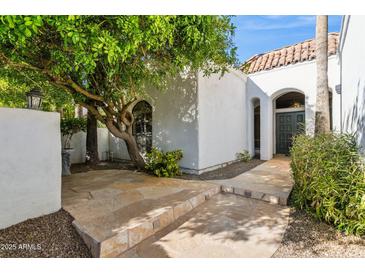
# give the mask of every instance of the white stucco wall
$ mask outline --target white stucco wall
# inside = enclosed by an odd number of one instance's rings
[[[70,141],[70,146],[74,149],[71,153],[71,163],[83,163],[85,162],[86,150],[86,133],[84,132],[78,132],[72,136],[71,143]],[[97,129],[98,139],[98,151],[100,160],[106,160],[106,154],[105,152],[109,151],[109,132],[107,128],[99,128]]]
[[[246,148],[247,137],[246,126],[246,112],[245,95],[246,77],[241,71],[231,71],[222,77],[218,74],[214,74],[208,77],[204,77],[202,73],[199,73],[198,88],[199,94],[198,98],[199,120],[199,169],[202,170],[211,168],[237,159],[236,154],[242,151]]]
[[[115,137],[111,134],[109,134],[109,140],[110,150],[113,154],[113,158],[116,159],[123,159],[130,160],[125,141],[119,138]]]
[[[182,148],[184,156],[179,164],[185,172],[197,173],[201,170],[235,160],[236,154],[244,149],[246,141],[244,132],[245,114],[244,105],[245,76],[237,70],[236,72],[226,73],[221,80],[219,74],[204,78],[202,74],[187,74],[170,81],[167,90],[163,91],[151,88],[146,99],[151,105],[153,109],[152,118],[152,133],[153,145],[165,151],[169,151]],[[125,142],[110,135],[110,149],[116,158],[129,159]],[[220,110],[224,110],[223,114]]]
[[[161,91],[154,88],[150,88],[147,93],[145,100],[151,104],[153,110],[152,117],[152,132],[153,146],[157,147],[165,151],[169,151],[182,148],[184,156],[180,162],[180,166],[187,171],[198,169],[198,156],[199,158],[198,137],[197,82],[195,74],[186,74],[169,81],[167,90]],[[98,135],[99,157],[103,151],[111,150],[115,159],[130,159],[127,150],[125,142],[111,134],[106,134],[100,135],[100,131],[107,132],[107,129],[102,129],[98,128]],[[85,133],[81,132],[72,137],[71,146],[76,148],[71,157],[72,163],[84,162],[85,158]]]
[[[365,156],[365,65],[365,38],[364,34],[365,16],[346,16],[344,19],[344,23],[342,28],[340,40],[340,53],[342,80],[342,124],[344,132],[356,134],[358,142],[361,147],[361,153]]]
[[[54,212],[61,208],[61,151],[60,118],[58,113],[54,113],[23,109],[0,108],[0,211],[0,229],[17,223],[25,220]]]
[[[149,92],[150,98],[146,100],[149,101],[153,108],[152,121],[152,133],[153,145],[165,151],[169,151],[177,149],[182,149],[184,155],[179,165],[186,170],[194,170],[199,168],[198,120],[198,108],[197,80],[195,74],[187,74],[170,81],[168,85],[168,90],[164,91],[160,91],[152,88]]]
[[[261,148],[260,150],[261,158],[266,160],[271,159],[275,150],[274,124],[273,101],[279,96],[291,91],[296,91],[304,93],[305,97],[306,129],[309,134],[314,133],[314,121],[316,97],[316,64],[314,60],[256,73],[248,75],[247,86],[246,107],[248,111],[247,120],[248,141],[247,146],[253,155],[253,117],[252,100],[256,98],[260,99],[261,135]],[[339,71],[338,60],[336,56],[330,56],[328,67],[329,87],[335,92],[335,87],[339,82]],[[339,120],[338,116],[339,110],[339,95],[333,92],[333,108],[334,118],[333,122],[334,128],[339,128]]]

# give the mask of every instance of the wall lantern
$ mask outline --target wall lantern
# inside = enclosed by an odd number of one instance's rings
[[[26,93],[27,99],[27,108],[30,109],[40,110],[40,109],[42,102],[42,94],[41,90],[37,88],[33,88],[28,92]]]
[[[291,105],[290,108],[300,108],[304,106],[299,102],[294,100]]]

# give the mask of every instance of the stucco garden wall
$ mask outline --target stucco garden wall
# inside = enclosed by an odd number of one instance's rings
[[[314,60],[269,70],[250,74],[247,81],[247,94],[246,98],[247,120],[248,143],[247,146],[253,155],[253,115],[252,100],[256,98],[260,100],[260,111],[261,123],[260,127],[261,133],[261,148],[260,150],[261,158],[265,160],[271,159],[275,152],[274,123],[273,101],[279,96],[291,91],[302,92],[305,96],[306,132],[311,135],[314,131],[314,121],[316,97],[316,64]],[[332,91],[333,101],[332,105],[334,118],[333,121],[334,129],[339,128],[339,96],[335,91],[335,87],[339,82],[339,66],[337,56],[331,56],[329,59],[328,71],[329,85]]]
[[[365,35],[364,37],[365,16],[345,16],[344,23],[341,33],[339,50],[340,52],[342,79],[342,121],[343,131],[356,134],[359,145],[362,146],[361,153],[365,156],[365,69],[364,65],[365,61]]]
[[[231,71],[222,77],[218,74],[214,74],[208,77],[204,77],[202,73],[199,73],[198,87],[199,95],[198,99],[199,111],[199,168],[201,171],[218,167],[219,165],[233,161],[237,159],[236,154],[246,149],[247,138],[246,125],[245,93],[246,85],[246,76],[240,71]]]
[[[54,212],[61,208],[61,151],[60,118],[58,113],[54,113],[23,109],[0,108],[0,146],[1,150],[0,157],[0,229],[17,223],[25,220]]]
[[[116,159],[123,159],[130,160],[125,141],[119,138],[114,137],[112,134],[109,134],[109,140],[110,150],[113,154],[113,157]]]
[[[75,134],[74,134],[72,138],[71,139],[70,146],[74,149],[71,153],[71,162],[72,164],[77,163],[84,163],[86,158],[86,133],[84,132],[79,132]],[[97,132],[98,136],[98,148],[99,158],[102,160],[106,160],[106,152],[110,150],[109,143],[109,132],[107,128],[98,128]]]

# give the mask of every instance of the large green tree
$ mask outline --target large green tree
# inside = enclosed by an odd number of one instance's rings
[[[223,16],[2,16],[1,20],[0,33],[0,60],[4,65],[24,72],[35,71],[45,77],[54,85],[72,94],[76,102],[82,105],[107,127],[113,135],[122,139],[126,142],[130,157],[140,167],[144,167],[144,161],[139,152],[135,139],[132,134],[133,117],[131,107],[146,94],[147,84],[161,89],[166,87],[167,79],[187,70],[195,71],[200,70],[207,74],[226,71],[236,60],[235,49],[232,42],[233,27],[229,17]]]

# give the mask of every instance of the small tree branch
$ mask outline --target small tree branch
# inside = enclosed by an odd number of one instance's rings
[[[80,105],[84,107],[89,111],[101,122],[105,124],[106,124],[106,120],[100,113],[97,109],[97,108],[91,105],[87,104],[83,102],[79,102]]]
[[[102,102],[104,101],[102,96],[91,93],[86,90],[76,83],[70,78],[66,80],[65,83],[66,84],[70,85],[75,91],[86,96],[87,98]]]
[[[37,71],[41,73],[51,80],[53,82],[59,85],[67,86],[68,85],[74,90],[79,93],[82,94],[88,98],[91,99],[98,101],[103,102],[103,98],[102,96],[93,94],[84,89],[70,78],[64,80],[61,78],[50,73],[50,71],[46,69],[38,67],[28,63],[24,62],[14,62],[9,59],[6,55],[1,52],[0,53],[0,60],[11,67],[15,69],[29,69]]]

